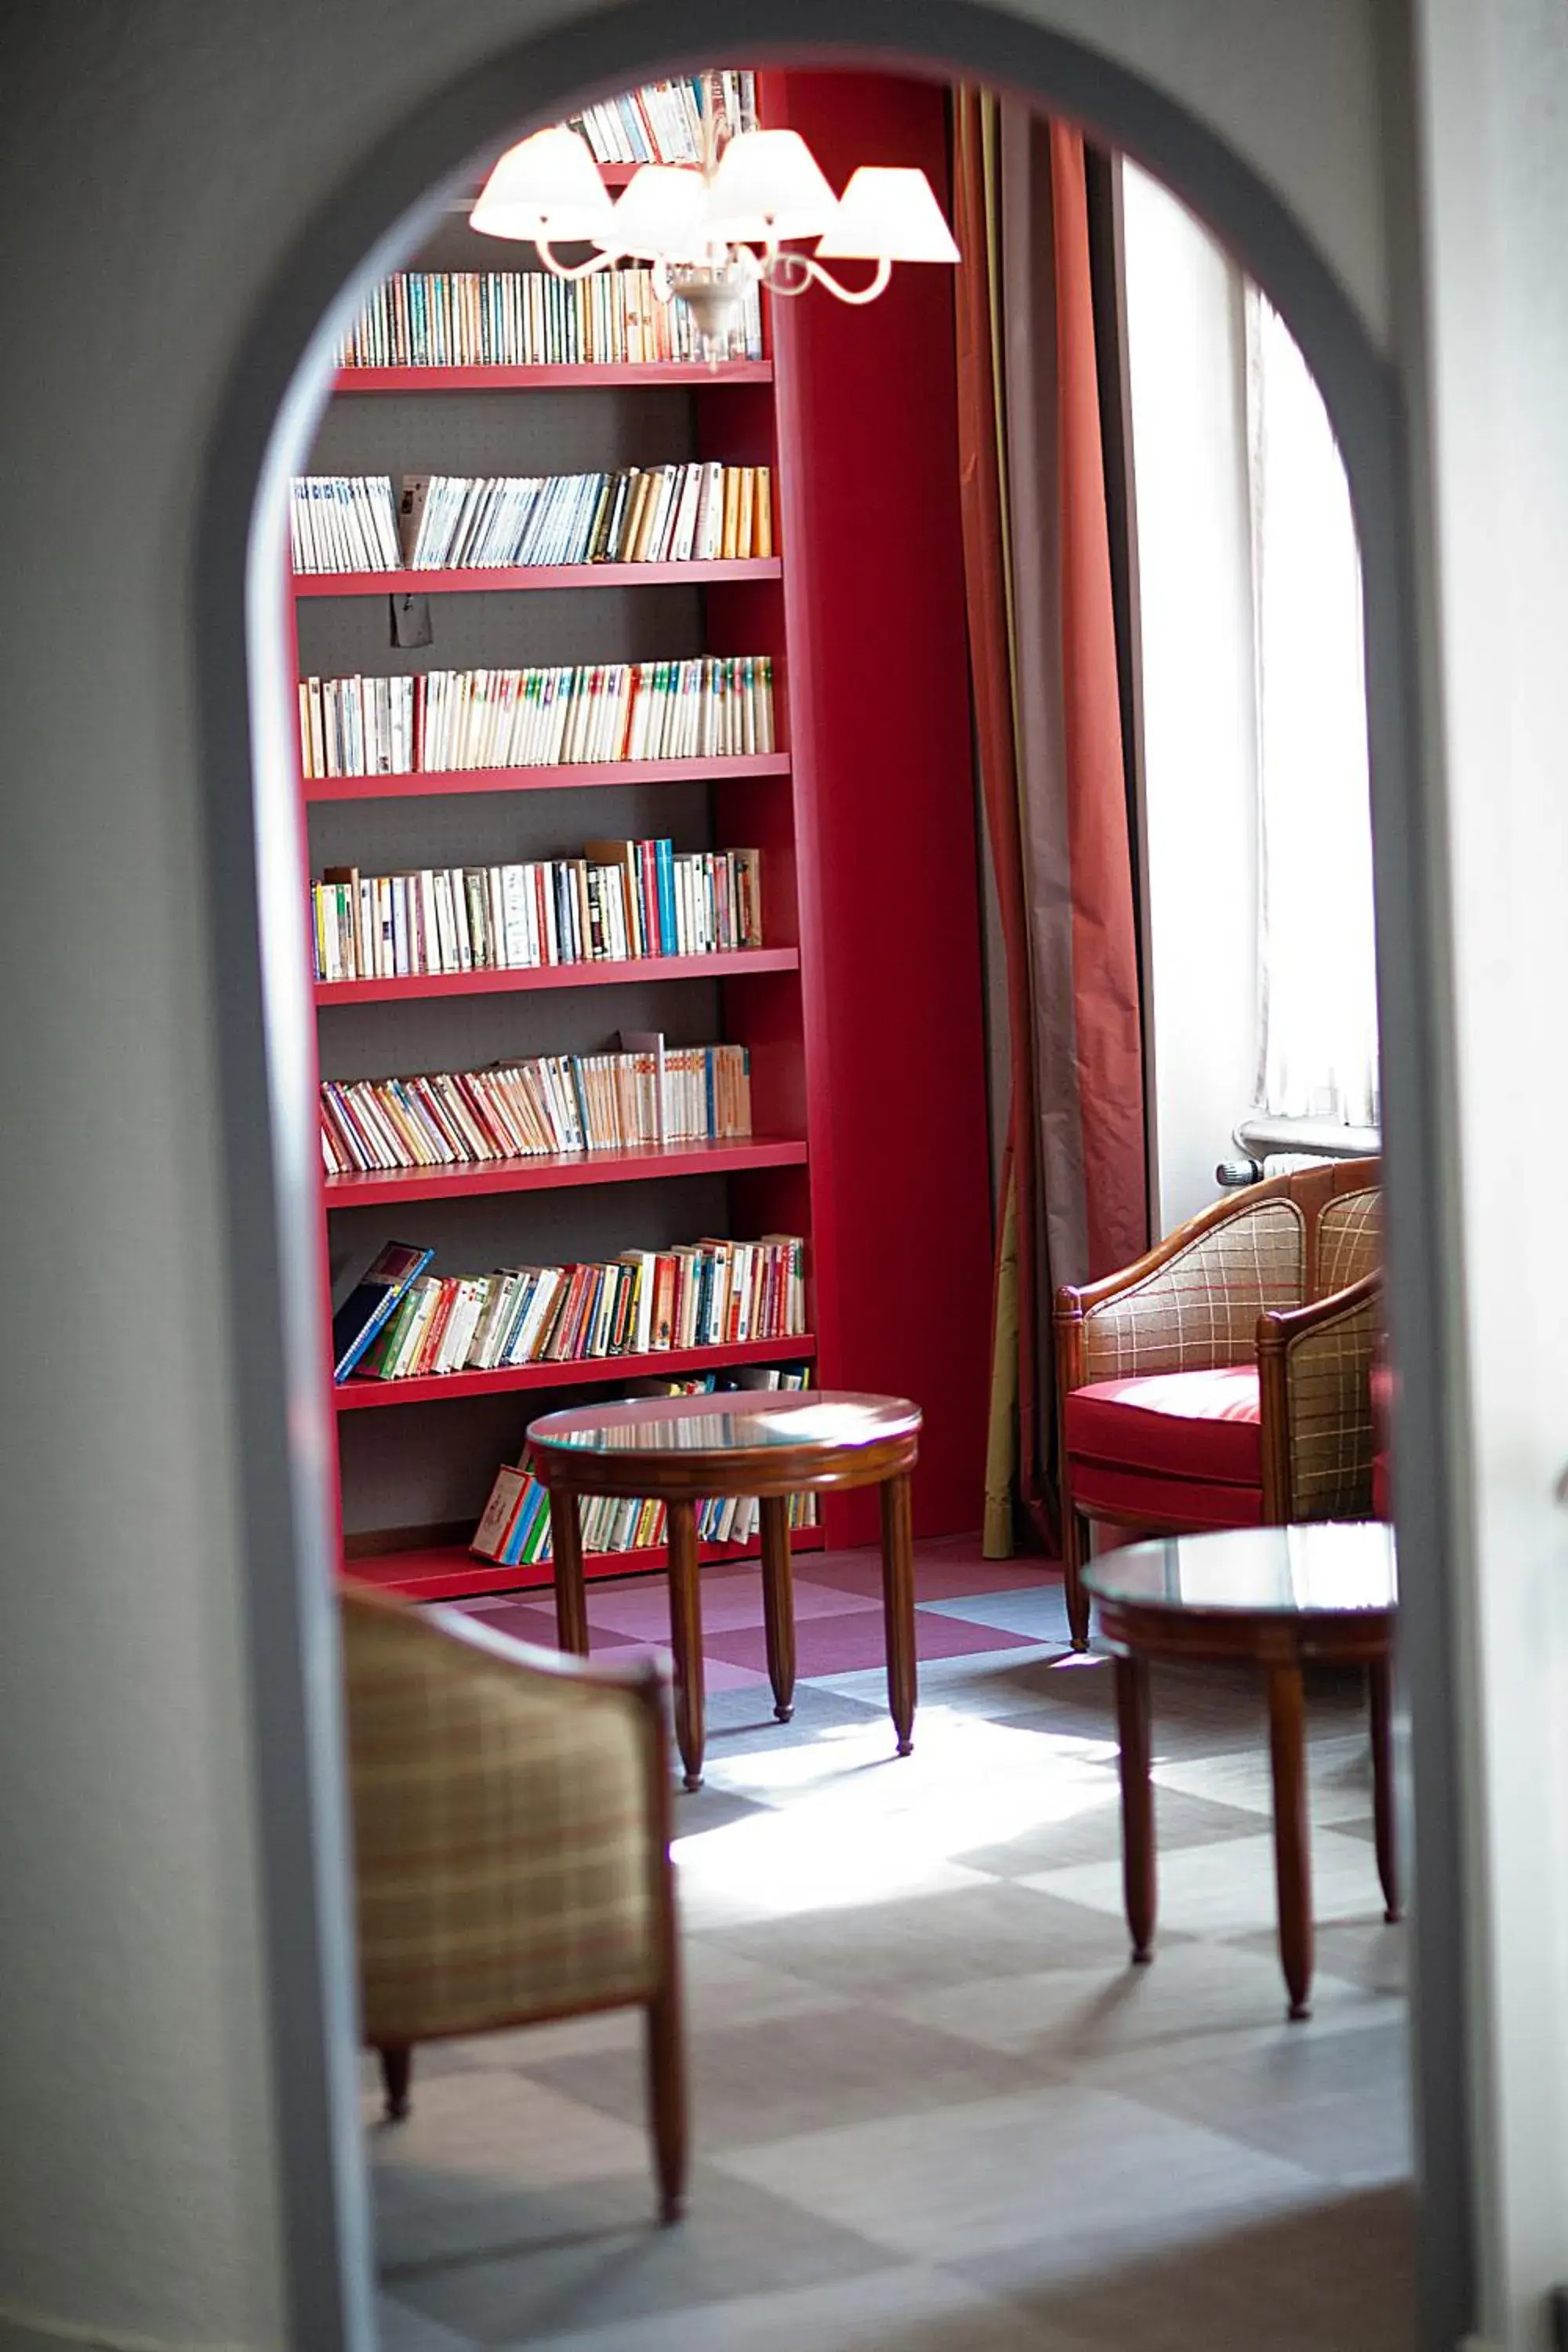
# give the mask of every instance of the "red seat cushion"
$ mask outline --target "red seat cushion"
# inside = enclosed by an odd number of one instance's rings
[[[1073,1506],[1084,1517],[1150,1534],[1173,1528],[1183,1532],[1262,1525],[1261,1486],[1181,1478],[1165,1472],[1152,1472],[1074,1459],[1071,1471]]]
[[[1205,1370],[1154,1374],[1093,1383],[1070,1392],[1064,1402],[1066,1444],[1073,1461],[1214,1485],[1261,1487],[1258,1380],[1255,1365]]]

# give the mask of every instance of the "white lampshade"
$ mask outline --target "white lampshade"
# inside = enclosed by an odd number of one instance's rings
[[[723,150],[710,186],[704,228],[710,236],[733,243],[773,242],[819,236],[832,225],[837,207],[832,190],[799,133],[786,130],[742,131],[731,139]]]
[[[540,131],[507,151],[498,161],[472,210],[469,226],[485,235],[531,242],[597,241],[614,209],[598,168],[584,139],[565,125]]]
[[[923,171],[917,168],[861,166],[854,172],[838,204],[837,215],[816,248],[817,257],[957,263],[961,256]]]
[[[702,218],[708,194],[701,173],[690,166],[650,163],[638,167],[613,207],[609,222],[595,232],[594,241],[611,252],[628,256],[675,260],[697,258],[703,246]]]

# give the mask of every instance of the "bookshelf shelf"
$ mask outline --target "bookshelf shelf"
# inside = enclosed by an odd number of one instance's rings
[[[658,388],[690,389],[739,384],[765,384],[773,382],[773,362],[766,359],[724,362],[711,368],[702,362],[613,362],[498,365],[415,365],[342,368],[334,378],[334,393],[344,394],[449,393],[567,389]]]
[[[504,792],[556,791],[645,784],[710,782],[790,776],[791,763],[787,752],[734,756],[421,772],[300,780],[306,803],[380,799],[410,799]]]
[[[728,1173],[805,1164],[809,1153],[805,1140],[753,1137],[744,1140],[683,1144],[624,1152],[576,1152],[416,1171],[374,1171],[325,1177],[325,1197],[328,1209],[385,1204],[389,1209],[411,1202],[660,1179],[675,1176]]]
[[[550,1590],[553,1581],[551,1560],[504,1566],[477,1556],[464,1544],[433,1544],[400,1551],[363,1554],[347,1551],[342,1564],[345,1576],[423,1602],[516,1591]],[[584,1571],[590,1580],[602,1580],[658,1573],[668,1568],[668,1549],[662,1545],[625,1551],[584,1553]],[[755,1538],[735,1543],[702,1543],[699,1558],[704,1566],[739,1565],[760,1558],[760,1543]],[[792,1530],[791,1548],[797,1554],[822,1550],[826,1538],[819,1525]]]
[[[487,592],[503,593],[594,588],[602,589],[678,584],[702,585],[780,580],[783,571],[781,557],[688,560],[678,562],[467,568],[422,572],[407,570],[348,572],[298,572],[291,575],[294,597],[300,599]]]
[[[587,1384],[616,1385],[626,1380],[699,1373],[751,1365],[788,1364],[814,1359],[817,1349],[814,1334],[798,1334],[712,1348],[659,1350],[639,1355],[532,1363],[482,1372],[455,1373],[387,1381],[353,1377],[332,1389],[337,1412],[495,1395],[515,1391],[556,1389]]]
[[[800,951],[794,948],[763,948],[694,956],[593,961],[348,982],[314,982],[315,1003],[325,1007],[379,1002],[712,978],[797,970]]]

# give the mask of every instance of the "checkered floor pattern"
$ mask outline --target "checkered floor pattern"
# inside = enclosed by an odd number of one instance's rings
[[[1383,1925],[1372,1846],[1363,1695],[1353,1676],[1323,1675],[1310,1692],[1318,1972],[1312,2021],[1288,2027],[1274,1947],[1268,1769],[1260,1697],[1247,1673],[1187,1670],[1153,1680],[1162,1926],[1153,1966],[1130,1969],[1121,1916],[1112,1690],[1106,1661],[1068,1653],[1058,1583],[1035,1563],[984,1563],[972,1542],[919,1548],[921,1698],[912,1758],[895,1760],[885,1704],[877,1561],[858,1553],[801,1561],[796,1717],[772,1721],[755,1570],[710,1572],[703,1584],[710,1732],[707,1785],[677,1800],[677,1853],[689,1965],[694,2161],[689,2219],[673,2231],[655,2227],[637,2026],[629,2017],[582,2021],[418,2053],[412,2119],[386,2130],[366,2074],[386,2352],[1392,2352],[1415,2341],[1402,1930]],[[595,1587],[590,1609],[596,1654],[658,1646],[668,1627],[661,1579]],[[553,1638],[549,1597],[479,1603],[488,1621],[534,1642]]]

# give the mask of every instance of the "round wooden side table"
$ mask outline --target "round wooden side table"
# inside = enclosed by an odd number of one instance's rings
[[[1151,1661],[1186,1663],[1249,1659],[1263,1668],[1268,1705],[1279,1947],[1291,2021],[1308,2016],[1313,1957],[1302,1666],[1310,1661],[1364,1664],[1368,1673],[1376,1861],[1389,1922],[1400,1916],[1391,1755],[1391,1641],[1397,1590],[1394,1532],[1380,1521],[1240,1529],[1143,1542],[1101,1556],[1086,1569],[1084,1582],[1099,1601],[1100,1630],[1116,1654],[1125,1899],[1134,1961],[1152,1959],[1156,1903],[1148,1667]]]
[[[793,1710],[795,1668],[792,1567],[787,1513],[789,1496],[879,1486],[889,1701],[900,1757],[910,1752],[917,1691],[910,1476],[918,1458],[921,1411],[908,1400],[842,1391],[750,1391],[626,1401],[561,1411],[534,1421],[527,1434],[532,1465],[550,1494],[558,1634],[562,1649],[585,1655],[589,1646],[578,1503],[581,1496],[651,1497],[666,1504],[677,1738],[689,1790],[700,1785],[705,1742],[704,1694],[696,1503],[702,1498],[759,1497],[766,1651],[776,1718],[787,1721]]]

